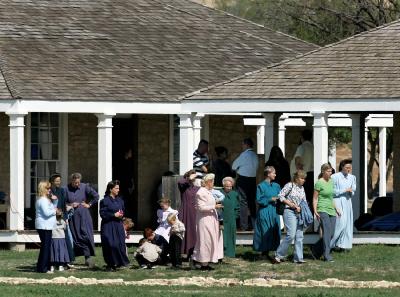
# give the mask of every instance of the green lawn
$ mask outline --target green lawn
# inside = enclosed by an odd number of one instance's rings
[[[153,270],[139,270],[133,260],[131,269],[114,272],[106,272],[102,269],[104,264],[101,254],[101,248],[96,249],[97,255],[96,260],[97,268],[92,271],[81,265],[84,259],[78,259],[76,270],[57,272],[52,275],[34,273],[34,267],[39,250],[28,250],[24,252],[16,252],[5,250],[0,252],[0,276],[38,278],[53,278],[57,276],[73,276],[81,278],[85,277],[101,279],[110,278],[121,278],[125,280],[141,280],[151,278],[170,278],[198,276],[210,276],[216,278],[237,278],[242,280],[260,277],[270,277],[278,279],[289,279],[301,281],[309,279],[320,280],[328,278],[337,278],[343,280],[383,280],[400,282],[399,265],[400,267],[400,247],[383,245],[363,245],[354,247],[350,253],[334,253],[335,263],[327,263],[309,259],[308,247],[305,247],[305,257],[308,263],[299,265],[287,262],[274,266],[247,247],[239,247],[237,259],[226,259],[224,264],[215,266],[216,270],[209,272],[193,271],[186,269],[179,271],[172,270],[165,267],[159,267]],[[109,296],[126,296],[130,295],[145,296],[216,296],[228,294],[232,297],[237,296],[313,296],[317,297],[340,296],[400,296],[400,289],[385,290],[371,289],[336,289],[312,288],[308,289],[288,288],[260,288],[244,287],[222,288],[203,288],[190,286],[180,287],[156,287],[96,286],[95,290],[102,293],[102,297]],[[71,291],[71,287],[64,286],[22,285],[23,286],[0,285],[0,296],[12,295],[13,297],[22,296],[66,296],[68,291],[74,292],[74,296],[86,296],[95,289],[91,287],[80,287]],[[131,254],[134,248],[129,248]]]

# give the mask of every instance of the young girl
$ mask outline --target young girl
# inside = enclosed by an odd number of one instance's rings
[[[155,231],[155,233],[162,236],[169,242],[170,225],[168,224],[167,219],[168,215],[172,213],[176,215],[178,215],[178,211],[173,209],[170,207],[171,203],[171,200],[167,198],[163,198],[159,200],[160,209],[157,212],[157,217],[158,217],[157,221],[159,225]]]
[[[66,223],[63,218],[63,213],[60,209],[56,209],[56,220],[57,220],[55,229],[52,230],[51,254],[50,259],[52,264],[51,271],[54,271],[54,266],[58,266],[59,271],[64,271],[64,265],[67,265],[70,261],[68,250],[65,238]]]
[[[184,238],[185,228],[184,224],[180,221],[178,219],[176,215],[172,213],[170,215],[169,213],[167,220],[171,227],[170,234],[170,243],[169,241],[170,252],[169,252],[171,260],[172,266],[175,268],[181,268],[182,264],[181,255],[181,249],[183,238]]]

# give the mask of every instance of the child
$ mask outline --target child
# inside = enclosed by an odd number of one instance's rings
[[[132,219],[124,217],[122,220],[125,232],[125,236],[127,240],[128,239],[130,238],[129,231],[133,228],[134,224],[132,220]]]
[[[122,220],[124,229],[125,231],[125,238],[127,239],[131,238],[130,237],[129,231],[133,228],[134,224],[132,220],[132,219],[124,217]],[[128,257],[128,248],[126,245],[126,254]]]
[[[157,221],[159,225],[155,231],[155,233],[162,236],[169,242],[170,225],[168,224],[167,219],[168,215],[171,213],[178,214],[178,211],[173,209],[170,207],[171,203],[171,200],[167,198],[163,198],[159,200],[160,209],[157,212],[157,217],[158,217]]]
[[[217,204],[222,204],[223,200],[224,200],[225,196],[221,191],[215,188],[213,189],[212,189],[211,193]],[[223,227],[223,212],[222,208],[218,209],[217,208],[218,222],[219,220],[220,229],[224,228]]]
[[[66,223],[63,218],[63,213],[61,209],[56,209],[56,218],[57,222],[56,224],[56,228],[52,230],[51,254],[50,259],[52,265],[50,270],[54,272],[54,266],[57,265],[60,272],[64,270],[64,265],[67,265],[70,261],[68,250],[65,238]]]
[[[181,253],[181,247],[185,231],[185,227],[183,223],[182,222],[178,220],[177,216],[175,214],[171,213],[170,215],[169,213],[167,220],[170,225],[171,225],[170,234],[170,243],[169,241],[171,263],[174,268],[181,268],[182,266]]]
[[[160,264],[164,265],[168,263],[169,244],[166,239],[162,236],[157,234],[150,228],[145,228],[144,233],[143,231],[144,238],[148,240],[150,242],[158,246],[162,251],[160,255],[161,259]]]
[[[152,269],[156,267],[155,265],[159,259],[159,256],[162,251],[161,250],[157,245],[150,243],[147,239],[143,238],[139,241],[139,246],[134,255],[139,264],[140,268],[144,269],[145,268]]]

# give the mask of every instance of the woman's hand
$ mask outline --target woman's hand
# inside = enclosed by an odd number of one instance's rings
[[[79,203],[77,202],[73,202],[72,205],[73,208],[77,208],[79,205]]]
[[[81,205],[86,208],[90,208],[90,204],[86,203],[87,202],[82,202]]]
[[[337,217],[338,215],[340,218],[341,215],[341,211],[340,210],[336,208]]]
[[[278,199],[278,197],[273,197],[270,199],[274,202],[276,202]]]
[[[51,194],[50,197],[51,200],[56,200],[59,198],[55,195]]]
[[[189,176],[189,180],[192,181],[196,179],[197,175],[198,174],[194,173]]]
[[[301,212],[301,208],[299,206],[295,206],[295,208],[294,208],[297,213],[300,213]]]
[[[320,217],[319,213],[315,211],[314,213],[318,221],[320,221]]]
[[[123,214],[120,210],[116,212],[115,211],[114,216],[118,218],[122,218],[123,216]]]
[[[220,203],[216,203],[215,208],[216,209],[222,209],[223,207],[224,206]]]

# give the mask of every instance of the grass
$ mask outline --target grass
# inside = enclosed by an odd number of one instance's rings
[[[297,265],[288,261],[278,265],[273,265],[268,261],[262,258],[248,247],[237,247],[237,258],[225,260],[226,264],[216,265],[215,270],[207,273],[185,269],[179,271],[171,270],[166,267],[160,267],[154,270],[143,270],[135,269],[138,265],[132,260],[132,269],[110,272],[106,272],[102,269],[104,264],[101,253],[101,248],[96,249],[97,256],[96,260],[97,268],[93,270],[86,269],[79,264],[83,264],[83,259],[78,258],[78,269],[71,271],[60,272],[52,275],[35,273],[34,268],[39,250],[28,250],[24,252],[16,252],[5,250],[0,252],[0,275],[6,277],[51,278],[58,276],[70,276],[102,279],[109,278],[121,278],[125,280],[139,280],[151,278],[170,278],[200,276],[210,276],[216,278],[237,278],[242,280],[259,277],[272,277],[278,279],[289,279],[301,281],[309,279],[320,280],[328,278],[337,278],[343,280],[359,280],[368,281],[373,280],[400,281],[400,275],[397,270],[400,265],[400,250],[399,246],[377,245],[362,245],[354,247],[350,253],[334,253],[335,263],[310,260],[308,247],[305,247],[305,257],[308,262],[302,265]],[[96,286],[96,291],[102,293],[102,297],[111,296],[125,296],[138,294],[140,296],[201,296],[220,296],[228,294],[232,297],[237,296],[287,296],[310,297],[352,296],[400,296],[400,289],[385,290],[381,289],[332,289],[267,288],[238,287],[230,288],[202,288],[190,286],[180,287],[123,287]],[[14,297],[23,296],[87,296],[93,291],[93,287],[79,287],[78,291],[66,286],[32,285],[15,286],[7,285],[0,285],[0,296],[6,296],[10,294]],[[134,248],[129,248],[131,254]],[[66,292],[74,292],[75,295]]]

